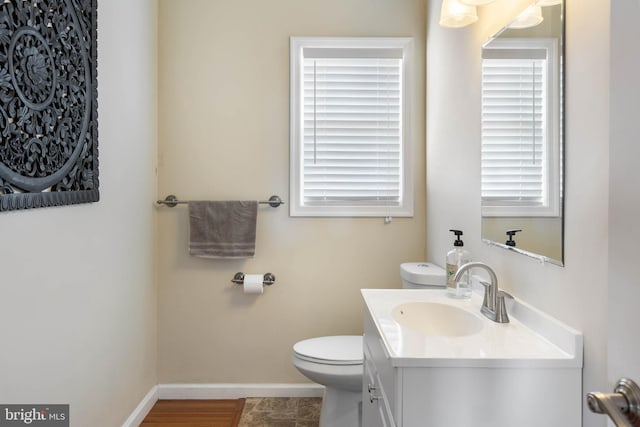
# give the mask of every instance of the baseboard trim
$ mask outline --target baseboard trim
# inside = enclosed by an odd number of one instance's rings
[[[134,410],[127,420],[122,424],[122,427],[138,427],[150,411],[158,399],[158,386],[153,386],[137,407]]]
[[[158,395],[158,399],[233,399],[251,397],[322,397],[324,390],[323,386],[316,384],[282,384],[278,383],[256,384],[240,384],[208,383],[206,384],[161,384],[157,386]]]

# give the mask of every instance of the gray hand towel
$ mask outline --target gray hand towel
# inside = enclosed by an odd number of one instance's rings
[[[188,203],[190,223],[189,253],[193,256],[208,258],[246,258],[253,257],[255,253],[255,244],[258,201],[194,201]]]

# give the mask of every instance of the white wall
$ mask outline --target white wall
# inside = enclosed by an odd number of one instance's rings
[[[465,242],[477,260],[485,261],[495,269],[502,287],[583,332],[585,336],[584,391],[608,389],[606,378],[607,350],[608,241],[609,151],[609,1],[589,1],[567,0],[566,55],[566,196],[565,267],[542,265],[532,259],[483,244],[480,237],[480,62],[480,47],[489,37],[513,16],[505,10],[514,3],[510,0],[499,0],[481,10],[480,21],[473,26],[458,30],[444,29],[438,25],[440,0],[429,0],[427,46],[427,256],[434,260],[443,259],[452,242],[448,228],[458,228],[465,231]],[[584,408],[584,426],[604,426],[604,417],[591,414]]]
[[[99,2],[99,146],[101,202],[93,204],[4,213],[0,214],[2,278],[0,282],[0,403],[70,403],[71,426],[120,426],[156,381],[156,291],[153,278],[154,216],[152,202],[155,191],[155,1],[108,0]]]

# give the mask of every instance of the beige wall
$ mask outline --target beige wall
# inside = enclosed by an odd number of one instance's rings
[[[514,239],[517,243],[517,248],[530,252],[534,254],[543,255],[554,260],[562,261],[562,237],[563,233],[562,226],[563,222],[561,217],[482,217],[481,228],[482,238],[490,240],[504,245],[507,239],[506,230],[515,229],[521,229],[521,232],[516,233]]]
[[[0,354],[0,403],[70,403],[72,427],[111,427],[121,425],[156,382],[156,343],[157,293],[153,278],[154,210],[152,200],[155,190],[155,43],[156,8],[154,1],[109,0],[99,2],[98,46],[100,187],[100,203],[5,213],[0,214],[2,277],[0,281],[0,335],[2,342]]]
[[[291,346],[300,339],[321,335],[362,333],[361,287],[399,287],[399,263],[424,259],[425,246],[424,98],[425,0],[312,0],[219,0],[159,1],[159,198],[171,193],[185,199],[264,199],[275,193],[288,201],[289,177],[289,36],[412,36],[415,40],[414,124],[415,218],[396,218],[386,226],[382,219],[318,218],[289,218],[287,205],[276,209],[262,206],[259,211],[256,258],[245,260],[211,260],[192,258],[187,253],[187,207],[159,209],[159,383],[186,382],[211,383],[294,383],[307,381],[291,366]],[[229,281],[238,270],[247,273],[274,272],[278,281],[261,296],[245,295]]]
[[[510,290],[526,301],[582,331],[585,336],[584,387],[585,391],[611,389],[606,380],[607,338],[608,219],[609,173],[609,1],[591,1],[567,0],[566,86],[565,267],[539,264],[536,260],[481,243],[480,180],[480,46],[511,18],[505,9],[516,3],[511,0],[499,0],[481,10],[480,21],[473,26],[459,30],[443,29],[436,24],[441,0],[429,0],[427,72],[427,230],[427,256],[435,258],[446,252],[450,244],[449,228],[459,228],[465,231],[465,243],[477,260],[484,261],[495,268],[502,287]],[[605,418],[591,413],[584,407],[584,426],[605,426]],[[454,181],[449,166],[455,162],[458,166]]]

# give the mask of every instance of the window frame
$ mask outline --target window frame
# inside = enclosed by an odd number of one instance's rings
[[[546,51],[546,64],[545,71],[547,84],[546,89],[545,115],[547,127],[543,144],[545,151],[545,158],[543,166],[543,171],[545,203],[538,205],[523,205],[519,204],[509,205],[504,201],[495,200],[491,202],[482,197],[482,217],[560,217],[561,204],[560,147],[561,143],[560,126],[560,88],[557,76],[559,72],[558,40],[551,38],[507,38],[492,40],[483,47],[483,51],[488,50],[524,50],[529,49]]]
[[[290,217],[412,217],[414,213],[413,200],[413,183],[412,150],[413,141],[411,125],[413,96],[412,92],[413,74],[413,39],[408,37],[290,37]],[[401,124],[400,199],[398,205],[359,205],[355,203],[350,205],[337,205],[333,202],[325,205],[305,205],[302,194],[303,188],[304,125],[303,110],[304,101],[303,84],[304,73],[303,69],[304,57],[303,52],[304,48],[325,49],[352,49],[356,50],[373,49],[402,50],[402,104]]]

